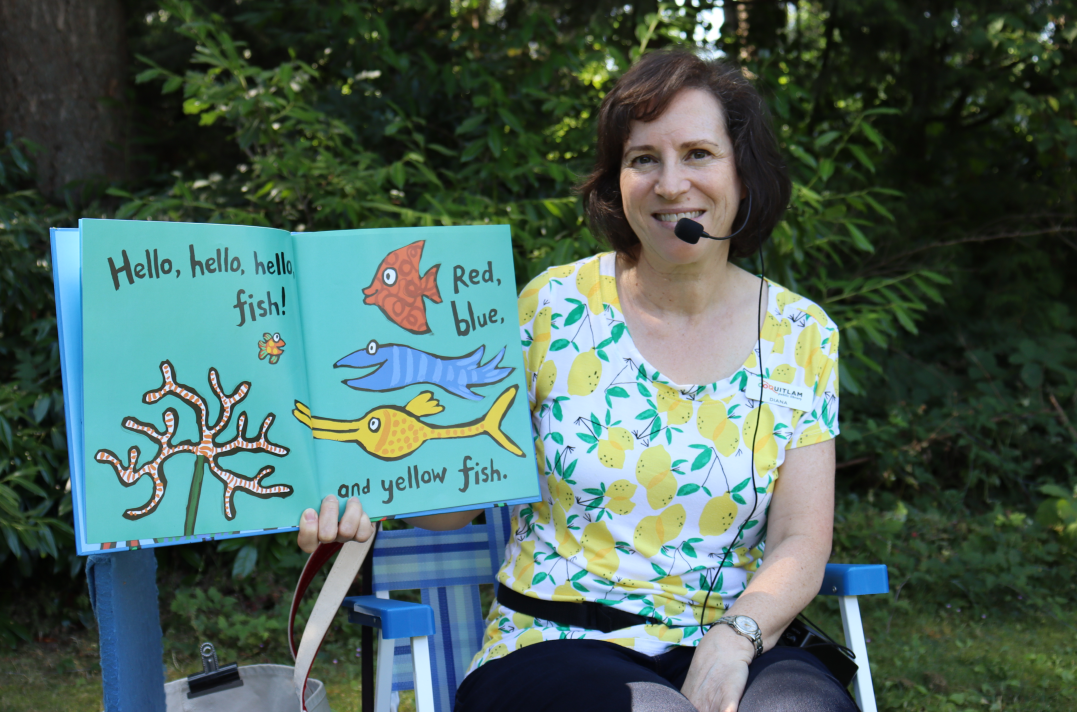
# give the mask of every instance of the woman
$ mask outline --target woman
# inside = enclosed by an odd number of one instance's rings
[[[581,186],[591,226],[615,251],[547,270],[523,289],[520,300],[521,327],[544,500],[518,509],[484,643],[458,693],[457,710],[533,709],[688,710],[856,710],[851,698],[817,660],[800,649],[774,647],[782,631],[819,590],[832,534],[838,331],[818,305],[732,265],[730,257],[753,255],[781,217],[791,190],[764,104],[738,69],[678,51],[642,57],[607,96],[600,110],[596,169]],[[357,499],[350,500],[338,526],[336,498],[329,497],[319,517],[308,509],[300,526],[299,545],[310,552],[319,542],[369,537],[372,528]],[[761,397],[760,366],[768,382],[803,392],[798,410]],[[674,235],[675,224],[684,216],[701,224],[709,235],[734,238],[690,244]],[[412,519],[415,525],[432,529],[459,528],[475,517],[477,511]]]

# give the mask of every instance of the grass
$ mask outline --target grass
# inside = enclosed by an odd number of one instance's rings
[[[1077,707],[1077,614],[1069,612],[1060,617],[1027,614],[1014,610],[1002,612],[961,609],[953,606],[926,610],[890,610],[864,599],[865,627],[879,709],[940,712],[984,711],[1069,712]],[[842,630],[836,606],[816,601],[807,613],[827,630]]]
[[[1077,707],[1077,613],[1065,613],[1061,617],[1027,614],[1016,610],[984,611],[887,606],[864,599],[863,606],[873,673],[880,710],[948,712],[982,711],[1033,712],[1069,712]],[[95,630],[23,645],[0,656],[0,712],[34,712],[52,710],[97,712],[102,709],[101,687]],[[360,710],[361,688],[358,663],[351,642],[328,643],[314,670],[314,676],[326,683],[334,712],[351,712]],[[176,679],[199,669],[195,654],[197,641],[170,641],[166,650],[167,679]],[[816,601],[808,614],[827,631],[841,631],[840,620],[832,601]],[[257,654],[240,660],[241,664],[290,661]],[[402,701],[401,710],[414,710],[410,693]]]

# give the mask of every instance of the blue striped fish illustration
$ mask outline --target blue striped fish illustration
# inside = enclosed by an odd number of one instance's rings
[[[495,384],[507,377],[515,369],[499,366],[505,352],[505,347],[484,365],[480,365],[485,349],[485,345],[464,356],[453,358],[430,354],[405,345],[393,344],[379,344],[373,340],[365,348],[342,358],[333,366],[358,368],[375,367],[373,371],[355,379],[341,381],[356,390],[384,392],[394,390],[415,384],[424,383],[439,386],[450,393],[469,400],[480,400],[484,397],[470,389]]]

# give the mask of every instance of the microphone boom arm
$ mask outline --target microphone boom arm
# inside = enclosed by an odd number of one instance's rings
[[[704,230],[701,224],[689,218],[681,218],[678,222],[674,230],[676,237],[685,242],[691,244],[697,244],[700,238],[703,237],[718,241],[728,240],[740,233],[747,224],[750,218],[752,206],[752,196],[749,191],[748,201],[749,200],[748,212],[741,227],[729,235],[724,237],[715,237],[707,234]]]

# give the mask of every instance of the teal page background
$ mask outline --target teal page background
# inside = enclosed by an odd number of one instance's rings
[[[196,411],[172,394],[151,405],[142,403],[143,394],[163,385],[160,363],[167,359],[174,365],[176,381],[197,391],[208,404],[211,423],[217,419],[221,404],[209,386],[208,369],[217,368],[223,392],[230,395],[243,380],[252,383],[247,397],[235,405],[230,423],[215,439],[220,445],[235,438],[239,413],[247,412],[246,437],[254,440],[267,413],[277,415],[267,434],[271,442],[289,448],[288,456],[243,452],[219,458],[221,467],[250,478],[266,465],[276,468],[263,484],[292,486],[291,496],[262,499],[238,490],[234,498],[236,517],[229,522],[224,515],[224,485],[206,466],[199,501],[195,534],[205,534],[295,526],[304,507],[317,505],[319,494],[312,471],[311,432],[290,415],[293,400],[307,393],[293,240],[287,232],[266,228],[136,221],[81,220],[83,287],[86,519],[89,543],[182,536],[195,459],[193,454],[176,454],[163,464],[167,482],[162,502],[154,512],[133,522],[122,517],[125,510],[144,506],[153,495],[153,483],[147,475],[125,488],[111,465],[93,459],[98,450],[109,449],[126,466],[128,447],[139,446],[138,468],[154,458],[158,443],[120,425],[129,416],[163,430],[165,408],[175,408],[179,425],[173,442],[199,439]],[[146,262],[145,250],[157,251],[161,279],[119,276],[119,290],[115,288],[108,258],[121,268],[125,249],[132,266]],[[265,300],[267,290],[283,308],[283,315],[252,318],[248,311],[241,327],[235,306],[240,288],[248,299]],[[238,258],[239,271],[191,276],[190,245],[202,262],[228,247],[229,263]],[[293,262],[293,275],[255,274],[254,251],[263,262],[279,251]],[[279,333],[286,344],[279,363],[258,359],[258,343],[264,332]],[[171,273],[163,275],[165,258],[171,260]]]
[[[378,229],[295,234],[308,370],[311,415],[338,420],[359,419],[371,410],[386,405],[404,406],[422,391],[430,391],[445,410],[421,419],[429,425],[452,426],[481,418],[505,390],[515,384],[519,389],[501,427],[525,454],[516,457],[484,434],[468,438],[429,440],[404,459],[388,461],[372,456],[355,443],[314,440],[320,488],[323,494],[352,492],[352,485],[371,488],[359,497],[372,518],[526,499],[537,500],[539,491],[519,332],[511,238],[508,226],[443,227]],[[507,347],[501,365],[516,369],[502,381],[474,389],[483,400],[467,400],[426,382],[387,392],[369,392],[352,389],[341,381],[358,378],[373,369],[333,368],[337,360],[366,347],[372,339],[381,345],[401,344],[444,357],[461,357],[484,345],[483,365]],[[442,303],[422,299],[431,333],[413,334],[388,319],[375,304],[364,304],[363,290],[383,271],[379,267],[387,254],[420,240],[426,240],[419,264],[419,276],[438,264],[437,283]],[[469,319],[468,302],[477,316],[497,309],[496,322],[460,337],[453,318],[452,302],[461,318]],[[489,468],[491,460],[503,479],[475,484],[473,472],[468,489],[462,493],[464,457],[472,457],[468,464]],[[443,481],[407,487],[409,466],[421,473],[445,470]],[[479,285],[454,286],[454,269],[459,264],[466,279],[477,269]],[[492,282],[482,282],[482,271],[492,270]],[[402,476],[406,488],[398,490],[396,484]],[[391,502],[386,486],[392,486]]]

